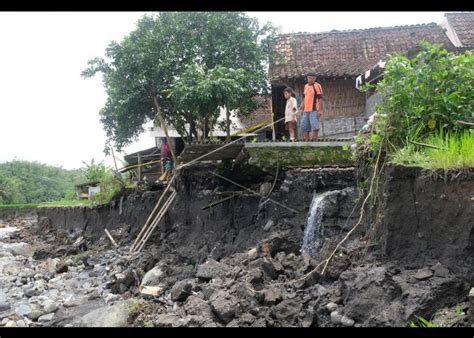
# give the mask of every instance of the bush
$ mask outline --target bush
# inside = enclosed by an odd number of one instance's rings
[[[390,58],[386,64],[384,78],[377,87],[382,96],[382,103],[375,109],[386,114],[383,128],[378,128],[380,133],[385,134],[390,144],[401,147],[406,144],[408,140],[420,140],[439,130],[446,132],[461,132],[469,127],[458,123],[458,121],[474,121],[474,113],[474,57],[469,50],[462,54],[449,53],[439,45],[433,45],[427,42],[422,42],[420,51],[412,60],[397,53]]]

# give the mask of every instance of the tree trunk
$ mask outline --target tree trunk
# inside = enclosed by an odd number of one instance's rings
[[[227,135],[226,142],[229,142],[230,140],[230,113],[227,107],[226,108],[226,131]]]
[[[161,116],[160,109],[156,96],[153,96],[155,106],[157,114],[161,121],[161,125],[165,133],[170,150],[171,154],[172,154],[173,160],[175,166],[177,165],[176,158],[173,146],[170,141],[171,141],[165,124],[164,121],[163,117]]]

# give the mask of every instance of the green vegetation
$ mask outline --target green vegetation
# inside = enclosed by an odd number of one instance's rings
[[[365,196],[361,212],[372,225],[368,238],[373,240],[378,227],[382,222],[384,211],[384,195],[386,179],[386,168],[389,163],[411,166],[417,166],[428,169],[443,169],[473,167],[473,134],[469,129],[474,121],[474,56],[470,50],[460,54],[448,52],[439,45],[422,42],[419,53],[411,59],[400,54],[394,54],[386,63],[383,80],[378,83],[376,87],[382,98],[381,103],[377,105],[375,118],[370,133],[362,133],[357,136],[355,155],[360,171],[358,186],[361,197]]]
[[[423,146],[413,144],[409,144],[395,151],[392,156],[391,162],[398,165],[421,167],[427,169],[435,169],[439,168],[446,169],[474,167],[474,132],[465,131],[459,135],[455,133],[443,135],[442,133],[431,135],[422,141]]]
[[[89,163],[83,162],[85,166],[81,169],[69,170],[36,162],[20,161],[13,161],[0,164],[0,208],[28,208],[45,207],[90,206],[97,202],[106,203],[118,192],[122,189],[122,178],[117,176],[113,171],[102,163],[97,163],[93,160]],[[77,183],[98,182],[102,189],[102,196],[96,195],[94,201],[77,199],[74,187]]]
[[[32,203],[28,204],[0,204],[0,209],[9,209],[13,208],[18,209],[32,208],[36,208],[40,205],[37,203]]]
[[[91,77],[99,73],[103,73],[103,82],[108,96],[105,106],[99,113],[108,139],[105,149],[107,153],[111,142],[119,150],[129,143],[143,131],[143,126],[147,121],[154,120],[160,115],[182,135],[189,139],[196,138],[199,129],[207,135],[212,121],[216,115],[216,104],[228,104],[230,108],[238,108],[241,114],[256,109],[257,103],[252,96],[268,93],[267,74],[267,61],[275,53],[269,44],[275,30],[271,25],[259,26],[257,19],[249,17],[241,12],[162,12],[156,15],[145,16],[138,21],[136,29],[126,36],[120,43],[111,42],[106,50],[106,58],[96,58],[89,61],[89,67],[82,72],[83,77]],[[237,83],[237,91],[231,80],[235,74],[239,77],[234,79]],[[183,93],[180,86],[183,82],[188,90]],[[239,81],[243,77],[247,81]]]
[[[412,321],[409,323],[409,327],[417,328],[424,327],[440,327],[440,325],[438,323],[429,321],[424,318],[420,316],[416,316],[416,321]]]
[[[82,179],[82,173],[78,170],[69,170],[40,163],[14,160],[13,161],[0,164],[0,204],[30,204],[63,199],[74,194],[74,184],[79,183]]]

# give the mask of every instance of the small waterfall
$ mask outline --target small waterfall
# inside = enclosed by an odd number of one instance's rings
[[[337,191],[328,191],[320,194],[314,193],[310,207],[304,232],[303,244],[302,245],[301,252],[306,252],[312,257],[316,256],[317,252],[321,245],[323,234],[321,224],[322,222],[325,204],[325,198],[329,195],[339,193],[338,189]]]

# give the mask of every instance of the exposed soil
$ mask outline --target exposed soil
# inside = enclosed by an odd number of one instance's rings
[[[221,169],[212,164],[188,167],[178,177],[177,198],[172,208],[140,254],[129,255],[128,250],[160,195],[159,191],[146,193],[128,192],[107,206],[95,208],[41,208],[36,214],[3,214],[3,226],[18,227],[18,231],[0,238],[1,243],[30,243],[34,251],[29,258],[15,253],[0,255],[0,264],[16,266],[18,271],[0,271],[6,311],[2,311],[2,300],[0,296],[0,319],[2,325],[57,326],[342,326],[406,326],[418,316],[430,319],[434,316],[446,326],[467,326],[467,296],[472,280],[474,175],[468,173],[448,182],[433,179],[416,170],[393,168],[389,176],[386,217],[380,231],[381,245],[368,246],[362,229],[354,233],[332,260],[324,277],[313,270],[327,256],[355,222],[358,217],[353,168],[300,169],[281,171],[270,198],[298,212],[294,213],[272,202],[246,193],[204,210],[206,206],[226,196],[227,191],[241,190],[209,173]],[[321,227],[322,246],[315,258],[301,253],[304,231],[314,190],[318,193],[332,191],[325,204]],[[274,172],[259,172],[248,168],[239,171],[228,169],[223,175],[258,192],[267,193],[274,181]],[[120,246],[115,251],[103,232],[106,227]],[[46,305],[53,302],[58,308],[45,321]],[[156,295],[145,295],[139,292],[147,287],[156,291]],[[33,271],[32,276],[21,276],[24,265]],[[56,258],[53,272],[48,271],[48,262]],[[24,306],[17,312],[20,303],[28,303],[28,309]]]

